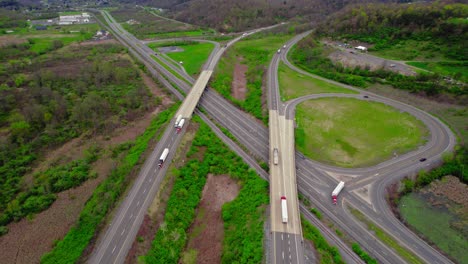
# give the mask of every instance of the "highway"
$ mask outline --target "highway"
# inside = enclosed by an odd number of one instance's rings
[[[432,248],[406,228],[394,217],[384,199],[384,190],[388,183],[411,172],[417,171],[429,163],[433,166],[438,163],[443,152],[452,150],[455,142],[453,135],[440,121],[415,108],[409,107],[409,114],[427,116],[431,121],[433,128],[429,127],[431,131],[431,137],[425,147],[425,152],[414,151],[370,168],[352,169],[345,169],[326,166],[307,159],[297,151],[295,155],[298,190],[311,200],[319,209],[359,243],[382,263],[403,263],[404,261],[391,250],[377,240],[360,224],[356,222],[346,209],[345,204],[351,204],[359,209],[377,224],[395,236],[406,247],[410,249],[427,262],[436,263],[450,263],[450,261]],[[267,161],[269,156],[269,141],[268,130],[262,124],[238,109],[211,89],[207,89],[201,99],[200,104],[215,121],[228,128],[241,144],[248,148],[255,157]],[[186,83],[177,79],[173,75],[153,61],[149,63],[146,50],[139,50],[140,43],[132,39],[132,45],[142,61],[156,68],[182,89],[186,90],[190,89]],[[335,207],[331,206],[330,193],[337,181],[336,174],[348,178],[344,193],[339,197],[340,203]],[[368,188],[370,204],[357,192],[363,188]],[[419,158],[423,153],[427,160],[424,164],[418,162]],[[206,67],[213,69],[215,64],[211,60]],[[378,98],[379,96],[365,92],[372,97]],[[177,95],[178,91],[170,90]],[[282,58],[286,64],[287,59]],[[291,104],[290,109],[294,109]]]
[[[104,235],[98,242],[88,261],[90,263],[123,263],[138,230],[149,205],[154,198],[177,147],[185,131],[177,134],[174,128],[175,118],[167,128],[154,150],[145,162],[134,184],[121,204]],[[170,76],[169,80],[158,78],[181,100],[183,96],[170,82],[174,82],[186,92],[191,88],[185,83],[171,75],[164,67],[158,66],[151,57],[154,52],[140,43],[120,26],[107,12],[102,12],[103,16],[119,40],[131,48],[130,52],[144,63],[155,77],[162,77],[153,67],[167,76]],[[207,69],[214,68],[223,51],[217,47],[210,56],[210,60],[205,65],[204,70],[180,108],[177,113],[189,118],[194,110],[206,84],[212,72]],[[256,162],[252,159],[233,142],[226,137],[204,114],[198,113],[208,123],[218,136],[231,147],[237,150],[241,157],[253,167],[261,176],[265,177],[265,173]],[[169,148],[170,152],[162,168],[158,168],[158,160],[164,148]],[[238,38],[229,43],[234,43]]]

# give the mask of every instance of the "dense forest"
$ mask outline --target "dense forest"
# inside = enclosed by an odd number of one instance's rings
[[[12,44],[2,47],[0,55],[0,176],[0,226],[47,208],[56,198],[56,193],[78,185],[93,175],[89,173],[90,164],[96,159],[98,149],[89,149],[83,159],[79,160],[60,162],[47,170],[34,174],[32,183],[24,183],[23,176],[30,171],[34,161],[40,159],[42,153],[84,133],[89,135],[107,133],[133,120],[154,106],[156,102],[141,80],[138,69],[128,57],[126,49],[116,44],[88,45],[90,46],[72,45],[64,47],[60,40],[55,40],[45,55],[41,55],[29,50],[30,41],[18,44]]]
[[[317,29],[317,34],[348,39],[355,39],[374,44],[371,50],[375,50],[384,49],[394,45],[403,40],[410,39],[422,41],[429,40],[433,42],[431,48],[440,50],[448,58],[460,60],[468,60],[468,19],[468,5],[462,4],[446,4],[439,2],[434,3],[410,4],[371,4],[355,6],[350,6],[328,18],[325,22],[319,25]]]
[[[256,0],[235,1],[229,0],[193,0],[171,9],[176,19],[189,23],[198,25],[211,27],[223,32],[240,31],[270,25],[293,18],[315,22],[322,20],[329,14],[340,9],[349,4],[368,2],[398,2],[390,0],[364,0],[294,0],[284,1],[276,0],[272,1]]]

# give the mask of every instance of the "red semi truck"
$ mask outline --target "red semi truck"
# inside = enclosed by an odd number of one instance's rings
[[[332,193],[332,197],[333,203],[334,204],[336,205],[337,203],[337,198],[339,194],[342,190],[344,188],[344,184],[346,184],[342,181],[340,181],[340,182],[333,191]]]

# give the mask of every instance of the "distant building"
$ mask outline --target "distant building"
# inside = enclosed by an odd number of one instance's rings
[[[79,15],[69,15],[61,16],[60,15],[58,24],[61,25],[81,24],[90,22],[90,15],[87,13],[83,13]]]
[[[363,46],[358,46],[354,48],[357,50],[363,51],[367,51],[367,48]]]

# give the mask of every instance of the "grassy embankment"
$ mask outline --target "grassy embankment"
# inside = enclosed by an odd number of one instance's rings
[[[152,43],[148,45],[151,49],[157,50],[158,47],[177,46],[184,50],[180,52],[171,52],[167,53],[167,57],[168,56],[177,62],[183,61],[183,66],[187,72],[189,74],[193,76],[199,73],[203,64],[205,63],[214,47],[212,43],[186,42],[165,42],[163,43]]]
[[[235,153],[230,150],[214,135],[206,124],[195,118],[195,120],[201,123],[190,150],[187,154],[187,161],[185,166],[179,168],[171,195],[167,203],[166,213],[164,221],[164,228],[159,229],[153,241],[153,247],[143,259],[145,262],[158,263],[178,263],[182,251],[188,239],[187,231],[196,216],[195,211],[201,197],[201,193],[205,183],[207,174],[211,173],[215,175],[227,174],[238,181],[242,188],[236,199],[223,205],[222,216],[224,223],[224,232],[222,263],[261,263],[263,254],[262,246],[264,214],[265,207],[268,203],[268,186],[267,182],[259,178],[257,174],[246,165]],[[231,161],[227,164],[225,160]]]
[[[196,26],[162,18],[153,14],[148,10],[137,8],[130,8],[126,7],[125,9],[120,9],[111,11],[111,15],[124,27],[124,29],[131,33],[140,39],[157,38],[193,37],[194,36],[206,36],[215,34],[214,30],[204,29]]]
[[[459,263],[468,263],[468,254],[466,254],[466,250],[468,247],[468,241],[459,231],[452,228],[452,224],[454,220],[454,215],[445,209],[439,209],[429,204],[427,200],[423,198],[421,194],[417,193],[412,193],[401,198],[399,209],[400,213],[407,223],[414,227],[419,232],[425,236],[428,240],[432,241],[441,249],[458,260]]]
[[[375,224],[371,221],[363,214],[359,210],[349,207],[349,209],[354,216],[360,221],[366,225],[368,229],[374,233],[376,237],[380,240],[385,244],[396,251],[398,255],[405,259],[408,263],[415,264],[421,264],[425,263],[410,251],[404,247],[399,244],[396,240]]]
[[[348,98],[324,98],[304,102],[297,107],[296,118],[297,123],[296,136],[296,143],[299,150],[312,159],[339,166],[348,167],[361,167],[379,163],[393,156],[395,152],[399,155],[408,152],[424,142],[427,131],[423,124],[412,116],[406,113],[401,113],[389,106],[383,104]],[[307,133],[307,131],[314,131],[314,133]]]
[[[283,34],[272,34],[268,35],[260,34],[254,34],[256,35],[240,41],[230,48],[227,53],[220,61],[212,79],[210,85],[222,95],[239,107],[250,113],[255,117],[261,120],[266,124],[268,123],[268,111],[267,111],[265,94],[263,94],[262,88],[267,84],[263,82],[270,60],[276,51],[292,36]],[[241,100],[233,98],[231,89],[233,80],[233,75],[236,64],[242,64],[249,67],[245,75],[247,91],[245,100]]]
[[[327,82],[322,80],[317,79],[310,76],[304,75],[295,71],[291,69],[281,62],[278,69],[278,74],[281,96],[282,100],[286,101],[306,95],[310,94],[329,93],[357,93],[357,92],[347,89],[338,86]]]
[[[128,184],[128,176],[140,160],[142,154],[147,150],[149,142],[157,135],[161,135],[165,124],[171,119],[179,104],[175,104],[170,108],[160,113],[151,123],[144,133],[137,138],[128,152],[122,159],[120,163],[100,185],[96,189],[91,197],[86,204],[80,215],[78,222],[67,234],[63,239],[59,241],[52,251],[44,255],[41,260],[41,263],[74,263],[78,260],[90,241],[94,237],[98,227],[102,222],[107,214],[115,205],[120,196],[124,191]]]
[[[342,259],[340,254],[337,248],[329,245],[318,229],[307,221],[301,216],[301,221],[303,232],[304,238],[312,242],[314,246],[318,253],[319,257],[320,263],[341,264],[345,263]]]

